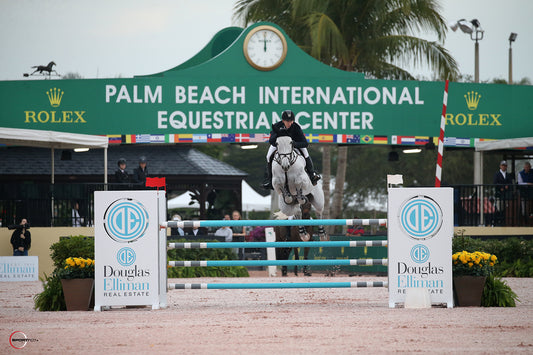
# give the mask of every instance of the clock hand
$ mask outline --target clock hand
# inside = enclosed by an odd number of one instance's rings
[[[267,50],[267,47],[266,42],[267,44],[266,36],[266,32],[263,32],[264,38],[264,52],[268,51]]]

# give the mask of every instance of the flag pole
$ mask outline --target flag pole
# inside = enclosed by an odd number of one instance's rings
[[[442,162],[443,156],[443,144],[445,128],[445,120],[447,104],[448,94],[448,90],[449,80],[445,80],[445,87],[443,99],[442,115],[441,116],[440,132],[438,144],[438,152],[436,170],[435,187],[441,187]]]

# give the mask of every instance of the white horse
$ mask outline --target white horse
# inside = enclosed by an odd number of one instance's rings
[[[305,160],[298,150],[293,148],[293,142],[291,137],[285,136],[277,138],[276,144],[277,150],[273,158],[272,169],[272,183],[275,190],[279,196],[279,207],[282,213],[295,219],[301,219],[302,216],[300,206],[309,201],[315,208],[318,219],[322,219],[324,204],[324,196],[321,183],[314,186],[311,182],[308,175],[305,170]],[[311,238],[305,231],[304,226],[299,226],[299,233],[302,241],[307,241]],[[324,228],[321,224],[318,229],[320,240],[327,240],[329,239],[325,232]]]

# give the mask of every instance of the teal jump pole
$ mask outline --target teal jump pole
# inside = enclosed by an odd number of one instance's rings
[[[318,220],[308,219],[295,219],[291,220],[214,220],[192,221],[169,221],[161,223],[161,228],[182,228],[205,227],[220,227],[267,226],[314,226],[337,225],[346,225],[350,226],[355,225],[378,225],[385,226],[387,223],[387,219],[322,219]]]
[[[384,281],[376,281],[372,282],[314,282],[292,283],[211,283],[192,283],[178,284],[172,283],[168,284],[168,289],[275,289],[318,288],[354,288],[377,287],[388,287],[388,282]]]
[[[223,242],[196,242],[174,243],[169,243],[168,247],[171,249],[195,249],[218,248],[286,248],[309,247],[381,247],[389,245],[387,240],[379,240],[363,241],[359,241],[322,241],[300,242],[233,242],[229,243]]]
[[[388,265],[388,259],[328,259],[324,260],[221,260],[189,261],[169,261],[169,266],[176,267],[207,267],[211,266],[216,267],[243,266],[247,267],[252,266],[325,266],[332,266],[336,265],[343,266],[347,265],[354,266],[361,266],[384,265]]]

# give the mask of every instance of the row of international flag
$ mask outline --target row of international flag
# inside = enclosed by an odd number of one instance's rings
[[[269,134],[228,134],[214,133],[212,134],[150,134],[128,135],[108,135],[109,143],[113,144],[154,143],[260,143],[268,142]],[[412,146],[421,145],[427,145],[431,139],[436,146],[438,143],[438,137],[416,136],[400,136],[394,135],[390,136],[372,135],[340,134],[306,134],[307,140],[311,143],[335,143],[358,144],[408,145]],[[475,138],[466,138],[444,137],[444,146],[463,147],[474,147]]]

